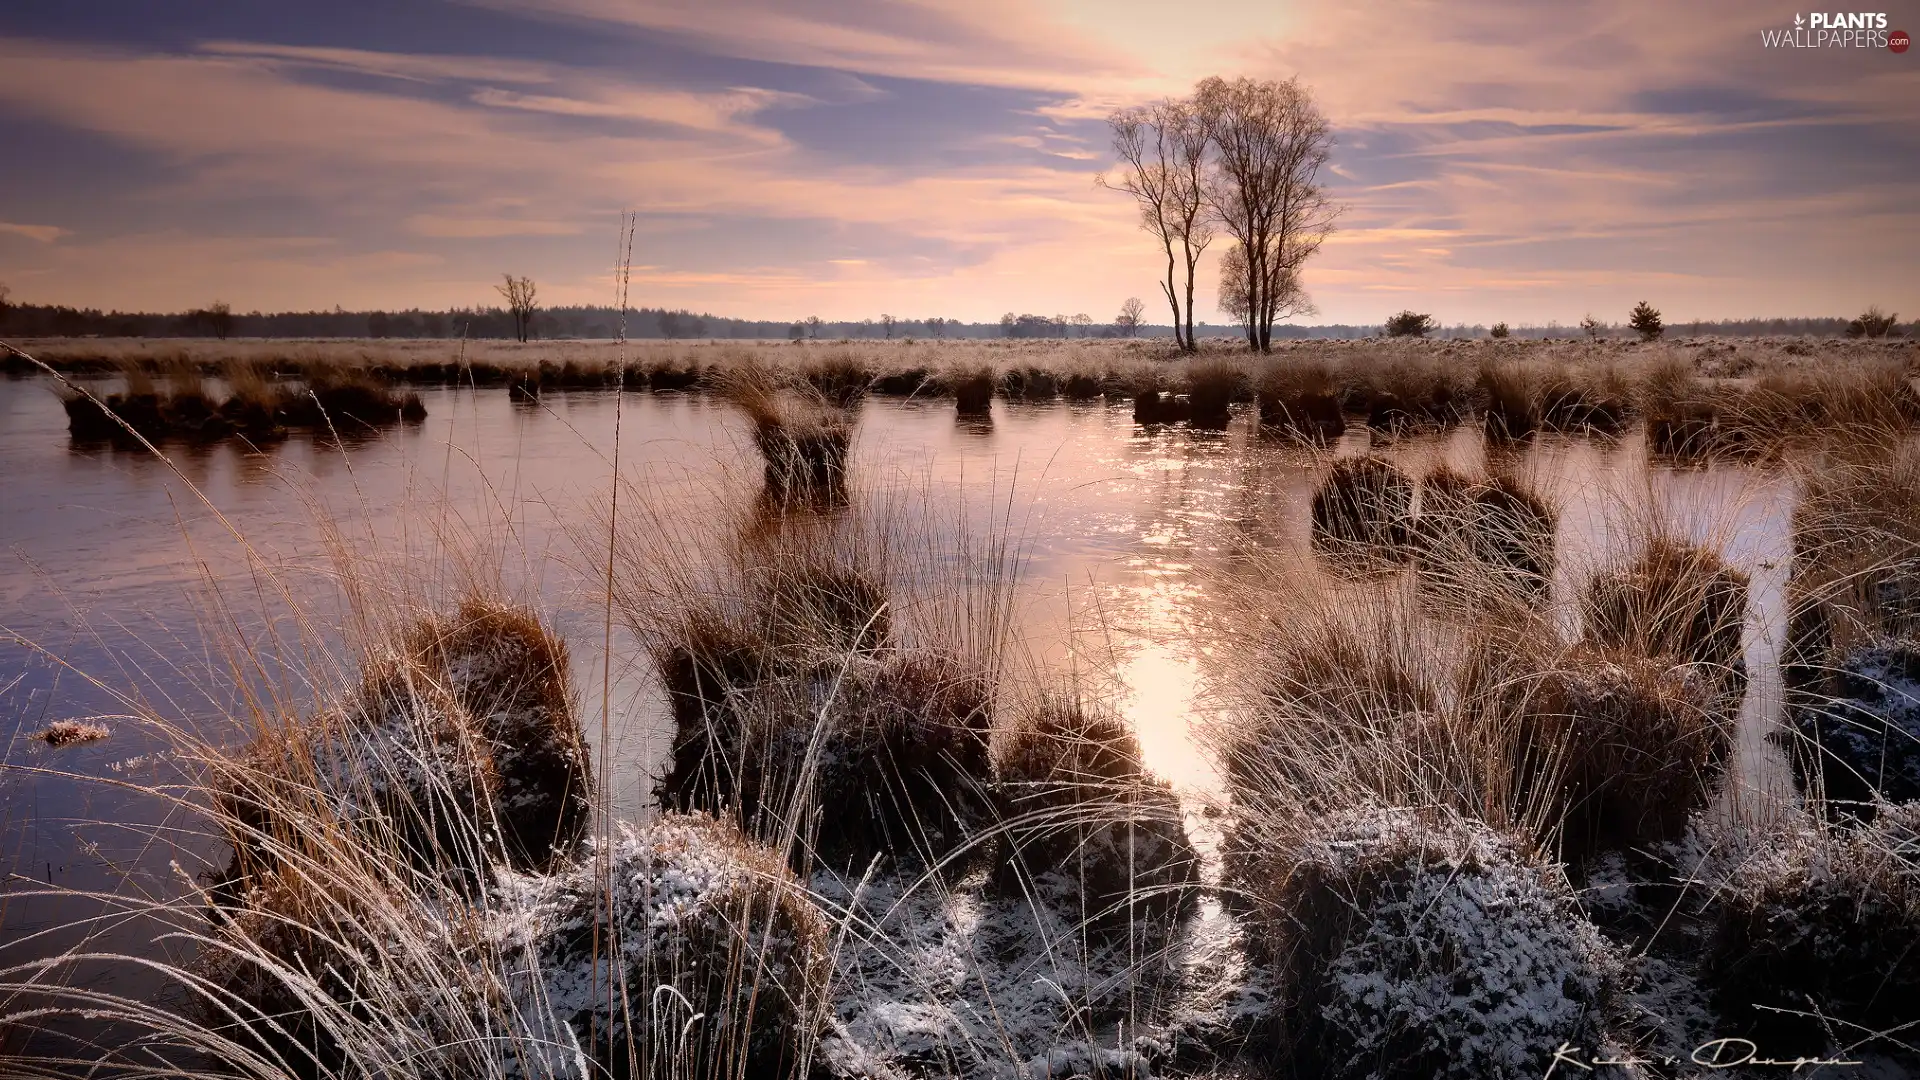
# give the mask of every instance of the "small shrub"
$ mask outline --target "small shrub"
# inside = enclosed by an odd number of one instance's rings
[[[1642,341],[1651,341],[1659,338],[1665,330],[1660,312],[1645,301],[1641,301],[1631,310],[1628,322],[1630,327],[1639,335]]]
[[[1608,1043],[1607,1025],[1624,983],[1622,960],[1584,916],[1562,875],[1529,854],[1522,843],[1450,814],[1402,809],[1355,808],[1322,817],[1276,823],[1262,831],[1266,851],[1242,865],[1229,884],[1254,898],[1249,930],[1255,954],[1277,964],[1289,1004],[1284,1041],[1278,1050],[1302,1076],[1379,1080],[1406,1078],[1536,1078],[1546,1074],[1556,1048],[1564,1044],[1596,1051]]]
[[[1385,331],[1389,337],[1413,337],[1422,338],[1437,327],[1431,315],[1415,313],[1410,310],[1404,310],[1386,320]]]
[[[1406,474],[1384,458],[1369,456],[1339,460],[1313,495],[1310,508],[1315,542],[1337,546],[1356,545],[1394,555],[1405,552],[1410,536],[1414,483]]]
[[[1846,336],[1856,338],[1883,338],[1888,336],[1897,324],[1897,314],[1890,314],[1883,312],[1876,306],[1871,306],[1858,317],[1850,321],[1846,328]]]
[[[1498,322],[1491,327],[1490,332],[1490,337],[1497,339],[1507,339],[1510,335],[1510,327],[1504,322]]]
[[[1166,784],[1154,781],[1141,762],[1138,742],[1122,720],[1088,711],[1071,701],[1049,701],[1014,732],[1000,758],[1000,773],[1011,813],[1008,847],[999,875],[1004,888],[1018,892],[1030,882],[1037,893],[1078,913],[1081,924],[1094,933],[1130,932],[1162,941],[1193,905],[1199,860],[1183,829],[1180,804]]]

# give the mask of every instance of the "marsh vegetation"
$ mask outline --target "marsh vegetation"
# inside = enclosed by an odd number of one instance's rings
[[[94,990],[83,976],[99,950],[17,943],[0,953],[8,1067],[36,1076],[100,1056],[127,1068],[238,1076],[1038,1077],[1042,1076],[1539,1077],[1563,1043],[1591,1057],[1686,1058],[1709,1037],[1750,1036],[1771,1056],[1852,1056],[1912,1069],[1920,982],[1920,835],[1920,489],[1910,351],[1871,344],[1333,345],[1166,363],[1133,346],[677,348],[598,358],[514,350],[499,379],[467,365],[431,377],[400,355],[346,361],[390,380],[461,380],[463,409],[493,394],[514,423],[585,422],[566,395],[636,422],[665,423],[635,388],[737,433],[737,467],[707,502],[593,448],[605,484],[564,525],[579,618],[563,621],[504,583],[503,560],[452,544],[446,513],[406,518],[434,542],[389,566],[341,541],[326,574],[352,616],[296,598],[272,561],[247,564],[275,635],[214,634],[210,705],[125,690],[114,700],[114,739],[147,738],[178,768],[149,793],[169,810],[150,838],[187,866],[162,889],[87,896],[164,946],[106,959],[158,972],[153,995]],[[861,444],[883,422],[983,441],[1056,413],[1087,423],[1150,478],[1183,459],[1224,462],[1221,499],[1181,511],[1217,530],[1175,552],[1146,545],[1144,581],[1176,580],[1196,694],[1153,717],[1095,647],[1048,651],[1024,614],[1040,559],[1006,515],[970,518],[880,466],[896,448]],[[1737,536],[1742,522],[1655,497],[1651,478],[1777,485],[1790,492],[1778,565]],[[613,673],[629,666],[655,696],[663,738],[637,807],[615,798]],[[1172,784],[1154,723],[1186,731],[1215,779]],[[1087,604],[1079,636],[1117,637],[1114,618]],[[1638,489],[1589,463],[1629,461]],[[1057,483],[1117,501],[1084,473]],[[242,598],[209,582],[214,616]],[[532,544],[518,519],[494,543]]]

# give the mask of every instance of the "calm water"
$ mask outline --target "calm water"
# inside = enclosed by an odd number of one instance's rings
[[[0,381],[0,738],[0,863],[11,875],[0,909],[0,965],[72,940],[72,933],[21,943],[25,935],[87,913],[74,902],[19,897],[33,883],[176,896],[204,843],[155,842],[156,828],[194,829],[189,817],[135,787],[168,777],[166,760],[127,723],[105,742],[53,752],[27,736],[54,719],[129,712],[113,692],[135,692],[148,708],[221,738],[237,705],[221,642],[288,640],[292,610],[311,610],[338,627],[342,611],[319,518],[334,519],[344,541],[409,567],[412,579],[457,591],[459,561],[445,558],[445,536],[549,611],[570,642],[590,734],[601,742],[602,613],[593,554],[581,547],[610,491],[616,410],[614,394],[555,395],[535,408],[511,403],[503,391],[426,390],[427,422],[342,449],[295,438],[259,457],[229,445],[178,453],[174,470],[144,454],[71,446],[58,400],[43,380]],[[1125,407],[997,404],[991,425],[956,421],[950,404],[873,400],[863,405],[852,467],[862,487],[923,493],[940,518],[1007,533],[1025,552],[1018,620],[1044,663],[1110,675],[1153,767],[1185,791],[1204,796],[1215,783],[1192,738],[1208,707],[1209,650],[1196,630],[1250,553],[1307,545],[1309,496],[1325,458],[1256,439],[1243,416],[1228,433],[1140,430]],[[1778,790],[1762,737],[1779,701],[1776,665],[1792,491],[1782,479],[1743,466],[1681,471],[1648,467],[1642,442],[1543,439],[1512,464],[1562,508],[1555,595],[1562,603],[1621,533],[1625,515],[1653,510],[1754,575],[1747,659],[1752,675],[1736,770],[1750,786]],[[621,403],[620,473],[681,530],[716,537],[759,475],[742,423],[705,396],[630,394]],[[615,631],[605,745],[619,814],[640,814],[664,738],[661,703],[632,642]],[[1415,472],[1444,460],[1470,469],[1486,456],[1476,431],[1458,430],[1383,446]],[[104,926],[97,947],[125,947],[137,928]],[[1353,432],[1337,452],[1365,450],[1368,436]]]

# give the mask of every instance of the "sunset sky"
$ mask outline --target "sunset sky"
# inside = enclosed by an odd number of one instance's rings
[[[1920,50],[1762,48],[1761,31],[1791,26],[1795,10],[1748,2],[1496,4],[1095,0],[532,0],[342,0],[305,4],[228,0],[9,0],[0,14],[0,275],[19,301],[169,311],[225,298],[238,310],[486,305],[502,270],[535,277],[543,303],[610,303],[619,212],[638,211],[633,301],[752,318],[935,316],[991,321],[1007,310],[1111,316],[1131,294],[1159,313],[1156,251],[1128,199],[1094,183],[1111,162],[1105,116],[1116,107],[1184,91],[1205,75],[1302,76],[1338,130],[1331,182],[1348,211],[1306,278],[1324,322],[1374,323],[1406,306],[1451,322],[1618,320],[1643,297],[1675,319],[1853,314],[1869,303],[1920,316]],[[1892,28],[1920,31],[1920,3],[1886,9]],[[1201,314],[1219,319],[1209,258]]]

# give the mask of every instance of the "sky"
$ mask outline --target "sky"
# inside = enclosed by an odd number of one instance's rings
[[[1789,28],[1800,11],[1750,0],[1468,3],[1253,0],[360,0],[264,3],[253,0],[9,0],[0,11],[0,277],[17,301],[173,311],[224,298],[238,311],[491,306],[500,273],[533,276],[543,304],[611,304],[621,212],[637,213],[631,302],[762,319],[954,318],[983,322],[1008,311],[1111,317],[1133,295],[1162,316],[1160,254],[1128,198],[1095,182],[1114,166],[1106,118],[1114,109],[1186,92],[1206,75],[1301,78],[1337,132],[1328,182],[1345,213],[1305,277],[1321,323],[1375,323],[1406,307],[1448,323],[1619,321],[1642,298],[1674,320],[1856,314],[1869,303],[1920,317],[1920,52],[1871,47],[1764,48],[1762,32]],[[1892,28],[1920,32],[1920,0],[1877,1]],[[1202,268],[1200,316],[1220,320],[1213,255]]]

